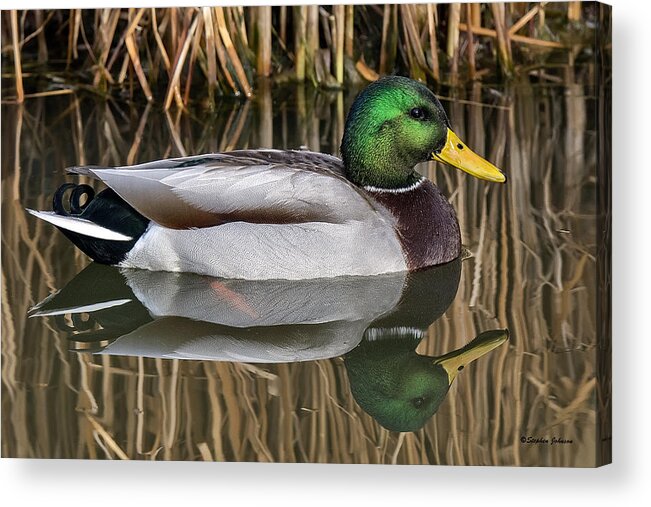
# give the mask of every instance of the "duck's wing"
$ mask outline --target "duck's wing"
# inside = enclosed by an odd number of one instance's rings
[[[241,150],[231,152],[157,161],[138,165],[114,168],[80,167],[68,169],[72,173],[89,175],[101,180],[144,216],[165,227],[179,229],[213,226],[236,221],[256,223],[288,223],[321,222],[341,223],[351,219],[364,219],[376,208],[367,196],[345,178],[342,161],[338,157],[307,151]]]

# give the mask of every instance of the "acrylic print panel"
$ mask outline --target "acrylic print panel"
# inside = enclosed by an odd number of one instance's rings
[[[610,462],[610,8],[594,2],[561,3],[433,4],[3,11],[2,110],[2,457],[592,467]],[[84,168],[124,166],[167,159],[128,173]]]

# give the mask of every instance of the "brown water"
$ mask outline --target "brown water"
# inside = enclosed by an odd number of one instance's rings
[[[594,466],[600,433],[597,400],[598,248],[595,225],[599,195],[597,169],[599,103],[591,86],[592,68],[581,70],[560,69],[561,82],[519,83],[507,89],[476,86],[443,101],[455,131],[475,150],[505,170],[510,180],[502,186],[479,181],[449,168],[423,165],[422,171],[442,188],[456,209],[469,258],[441,270],[430,271],[410,279],[405,290],[395,277],[265,284],[116,270],[92,264],[54,228],[27,215],[24,208],[50,209],[52,193],[67,179],[62,168],[78,164],[119,165],[173,156],[258,147],[298,148],[337,153],[343,131],[344,115],[353,96],[302,89],[261,90],[254,102],[224,102],[218,111],[166,114],[151,107],[98,101],[88,96],[67,95],[2,106],[2,451],[4,457],[372,463],[409,463],[498,465]],[[413,378],[443,398],[437,379],[422,380],[422,363],[451,352],[500,329],[509,329],[510,339],[463,369],[443,399],[417,402],[416,406],[441,403],[434,415],[411,414]],[[28,317],[29,309],[59,289],[63,290],[44,307],[60,315]],[[107,301],[118,302],[109,308],[86,306]],[[551,444],[553,437],[569,442]]]

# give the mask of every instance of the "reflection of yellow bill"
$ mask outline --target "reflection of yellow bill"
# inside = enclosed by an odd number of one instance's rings
[[[451,384],[458,374],[465,366],[483,356],[501,345],[509,339],[509,331],[506,329],[502,330],[493,330],[482,333],[464,347],[435,359],[434,363],[442,366],[448,374],[449,384]]]
[[[507,177],[495,166],[469,149],[458,137],[452,130],[448,129],[447,139],[444,147],[440,152],[432,154],[432,159],[442,162],[462,170],[478,178],[495,182],[505,182]]]

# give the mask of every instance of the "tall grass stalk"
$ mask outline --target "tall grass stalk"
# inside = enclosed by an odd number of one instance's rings
[[[112,94],[117,87],[146,100],[184,108],[192,96],[189,88],[198,88],[213,104],[221,93],[251,96],[256,88],[256,77],[292,76],[297,82],[306,80],[327,87],[393,73],[407,74],[417,79],[463,84],[463,68],[468,68],[467,79],[479,79],[499,68],[506,75],[512,75],[538,61],[535,53],[520,50],[522,46],[535,46],[543,51],[556,50],[564,52],[569,60],[592,40],[588,35],[582,44],[573,37],[572,48],[565,47],[565,33],[583,22],[587,34],[595,13],[589,5],[576,2],[557,4],[542,2],[527,9],[522,6],[507,9],[504,3],[480,4],[388,4],[383,6],[353,5],[274,7],[225,7],[138,9],[115,9],[48,11],[7,11],[8,29],[2,32],[2,53],[13,57],[4,61],[3,73],[13,77],[13,90],[3,96],[3,100],[23,100],[26,94],[45,93],[59,87],[83,87],[91,84],[102,95]],[[74,82],[61,84],[59,77],[39,81],[29,80],[30,92],[25,92],[25,76],[41,75],[56,76],[65,61],[66,77]],[[441,70],[442,56],[449,64]],[[352,59],[353,65],[345,65],[345,58]]]
[[[257,72],[259,76],[266,77],[271,76],[272,44],[272,9],[269,5],[256,8],[256,17],[257,29],[256,33],[257,39]]]
[[[293,9],[294,21],[293,19],[294,33],[294,58],[295,76],[297,81],[301,82],[305,80],[306,70],[306,48],[307,26],[307,8],[304,6],[295,6]]]

